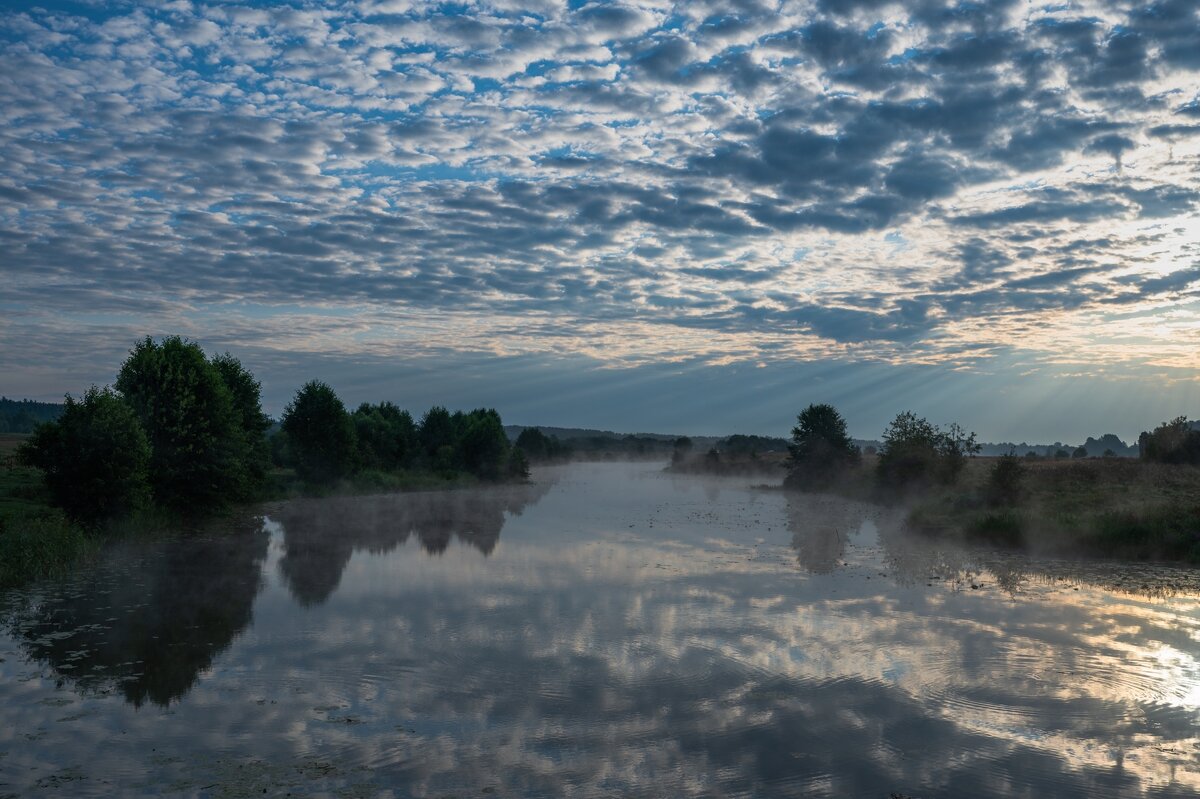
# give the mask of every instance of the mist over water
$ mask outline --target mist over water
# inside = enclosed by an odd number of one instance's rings
[[[1191,572],[1170,567],[1055,563],[938,547],[906,537],[895,512],[833,497],[795,495],[749,486],[752,480],[667,475],[658,464],[606,463],[535,470],[531,486],[283,502],[214,532],[112,549],[71,577],[0,596],[0,796],[153,793],[211,796],[312,793],[411,796],[481,795],[519,796],[734,795],[819,797],[1200,796],[1200,591]]]

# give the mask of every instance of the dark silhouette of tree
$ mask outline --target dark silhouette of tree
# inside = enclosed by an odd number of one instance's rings
[[[455,427],[450,414],[444,407],[434,406],[427,411],[421,420],[418,431],[418,438],[426,456],[435,462],[443,447],[453,448],[455,441]]]
[[[993,505],[1011,505],[1016,504],[1019,498],[1026,467],[1014,453],[1009,453],[998,458],[990,471],[987,492],[989,502]]]
[[[1186,417],[1180,416],[1159,426],[1149,433],[1142,433],[1138,443],[1140,456],[1143,460],[1167,463],[1183,463],[1200,464],[1200,430],[1195,429],[1195,423],[1189,422]]]
[[[566,458],[570,453],[570,449],[554,435],[546,435],[540,428],[530,427],[521,431],[515,442],[515,447],[526,455],[529,462],[538,462]]]
[[[811,404],[798,415],[796,426],[792,429],[788,460],[789,475],[787,481],[790,485],[801,487],[807,485],[827,483],[847,468],[857,464],[861,457],[858,449],[849,436],[845,420],[831,404]]]
[[[261,405],[261,385],[237,358],[228,353],[212,357],[211,361],[229,390],[233,406],[244,441],[244,460],[246,471],[253,488],[261,485],[271,464],[270,452],[266,434],[271,425],[271,420],[263,411]]]
[[[1072,452],[1071,457],[1075,459],[1086,458],[1088,457],[1088,453],[1087,449],[1083,446],[1079,446]]]
[[[91,387],[79,401],[68,395],[62,413],[57,420],[39,425],[18,453],[26,464],[41,469],[53,502],[75,521],[90,524],[124,515],[145,505],[150,497],[149,480],[150,446],[136,416],[123,399],[110,390]]]
[[[280,425],[287,438],[291,456],[298,472],[303,479],[315,483],[333,481],[350,474],[354,469],[356,442],[354,425],[342,402],[331,387],[323,382],[314,380],[304,385],[285,409]]]
[[[977,453],[980,447],[976,442],[974,433],[967,433],[955,422],[945,431],[909,411],[904,411],[893,420],[883,434],[883,446],[878,463],[879,476],[886,482],[896,485],[927,481],[950,483],[956,481],[968,457]]]
[[[462,431],[459,443],[460,459],[463,466],[468,472],[486,479],[496,479],[506,474],[509,461],[509,442],[499,415],[494,409],[477,409],[466,415],[462,423]]]
[[[198,345],[173,335],[156,344],[149,336],[136,345],[118,373],[116,388],[135,413],[148,438],[151,450],[150,481],[156,503],[190,513],[211,511],[237,499],[249,497],[255,488],[253,476],[247,466],[251,459],[241,419],[228,386],[218,368],[207,359]]]

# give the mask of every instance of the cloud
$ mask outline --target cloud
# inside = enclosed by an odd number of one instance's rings
[[[0,238],[5,252],[0,297],[10,342],[53,328],[79,337],[152,319],[166,330],[234,318],[249,335],[321,317],[321,351],[363,352],[359,320],[403,313],[436,340],[461,313],[471,320],[471,346],[508,353],[542,351],[515,319],[577,353],[599,352],[615,367],[653,357],[759,361],[834,357],[881,363],[910,358],[956,368],[988,361],[1004,342],[964,331],[961,314],[972,312],[998,337],[1034,312],[1047,330],[1119,302],[1155,318],[1192,314],[1109,278],[1116,265],[1170,275],[1192,266],[1200,139],[1195,88],[1200,21],[1194,4],[1172,0],[1130,8],[1097,0],[1029,10],[1019,3],[823,1],[795,8],[761,4],[464,4],[453,8],[396,2],[310,6],[43,7],[0,11]],[[1132,344],[1118,321],[1108,321],[1114,363],[1142,363],[1154,348],[1174,347],[1175,328]],[[1021,334],[1018,345],[1030,360],[1081,357],[1063,338]],[[649,355],[643,334],[649,328],[685,349]],[[722,354],[693,331],[720,331]],[[585,336],[600,325],[607,331],[600,351]]]

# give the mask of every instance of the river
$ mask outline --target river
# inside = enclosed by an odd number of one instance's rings
[[[536,470],[529,486],[276,503],[202,532],[115,545],[75,574],[0,596],[0,796],[596,796],[997,797],[1200,796],[1200,589],[1193,569],[1135,564],[1051,562],[940,547],[905,535],[897,512],[831,497],[790,495],[748,479],[671,476],[659,464],[595,463]]]

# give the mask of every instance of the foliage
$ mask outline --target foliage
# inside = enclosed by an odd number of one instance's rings
[[[232,500],[250,497],[255,488],[250,442],[243,423],[254,424],[254,419],[244,420],[218,367],[208,360],[198,345],[173,335],[156,344],[149,336],[136,345],[118,373],[116,388],[131,406],[147,435],[151,450],[150,479],[155,501],[164,506],[186,512],[210,511]]]
[[[464,416],[460,424],[462,430],[458,444],[461,463],[464,469],[470,473],[485,479],[497,479],[507,473],[509,460],[509,442],[499,415],[494,409],[477,409]]]
[[[133,412],[124,401],[111,390],[91,387],[79,401],[68,395],[59,420],[41,424],[19,451],[19,456],[26,464],[42,470],[51,501],[75,521],[92,524],[128,513],[144,505],[149,497],[149,468],[151,453],[147,438]]]
[[[1176,464],[1200,464],[1200,430],[1195,429],[1183,415],[1159,426],[1149,433],[1142,433],[1139,439],[1140,456],[1143,460]]]
[[[675,439],[672,445],[672,463],[678,463],[686,459],[693,447],[693,442],[690,437],[682,436]]]
[[[877,468],[882,481],[895,485],[932,481],[949,484],[956,481],[968,458],[980,451],[974,433],[966,433],[956,422],[944,430],[907,410],[898,415],[885,430]]]
[[[235,356],[226,353],[212,358],[211,363],[220,375],[230,393],[232,403],[243,439],[241,446],[245,467],[252,486],[260,486],[271,464],[270,451],[266,435],[272,421],[261,409],[261,385]]]
[[[825,482],[846,468],[857,464],[860,459],[860,452],[849,436],[845,420],[831,404],[811,404],[797,416],[797,425],[791,430],[791,442],[789,446],[789,480],[806,483]]]
[[[1011,505],[1016,504],[1019,498],[1026,469],[1020,458],[1013,453],[1009,453],[998,458],[990,470],[987,493],[989,502],[994,505]]]
[[[350,474],[355,467],[356,445],[355,427],[341,400],[330,386],[314,379],[304,385],[285,409],[281,422],[281,429],[286,434],[290,455],[300,476],[306,481],[315,483],[333,481]]]
[[[1083,446],[1079,446],[1071,453],[1071,457],[1076,459],[1088,457],[1088,453],[1087,449]]]
[[[555,435],[547,435],[537,427],[529,427],[521,431],[515,442],[515,449],[523,453],[524,457],[530,462],[535,462],[567,458],[572,450]]]
[[[357,439],[359,463],[364,469],[396,470],[408,465],[416,451],[416,427],[410,414],[390,402],[385,401],[373,406],[363,402],[352,415]]]
[[[436,406],[429,409],[422,418],[418,430],[418,439],[426,456],[436,461],[439,453],[443,447],[453,447],[455,440],[455,426],[450,414],[444,407]]]
[[[769,437],[755,435],[735,434],[728,437],[721,442],[721,451],[731,454],[745,454],[754,455],[767,452],[780,452],[788,450],[788,442],[781,438]]]

